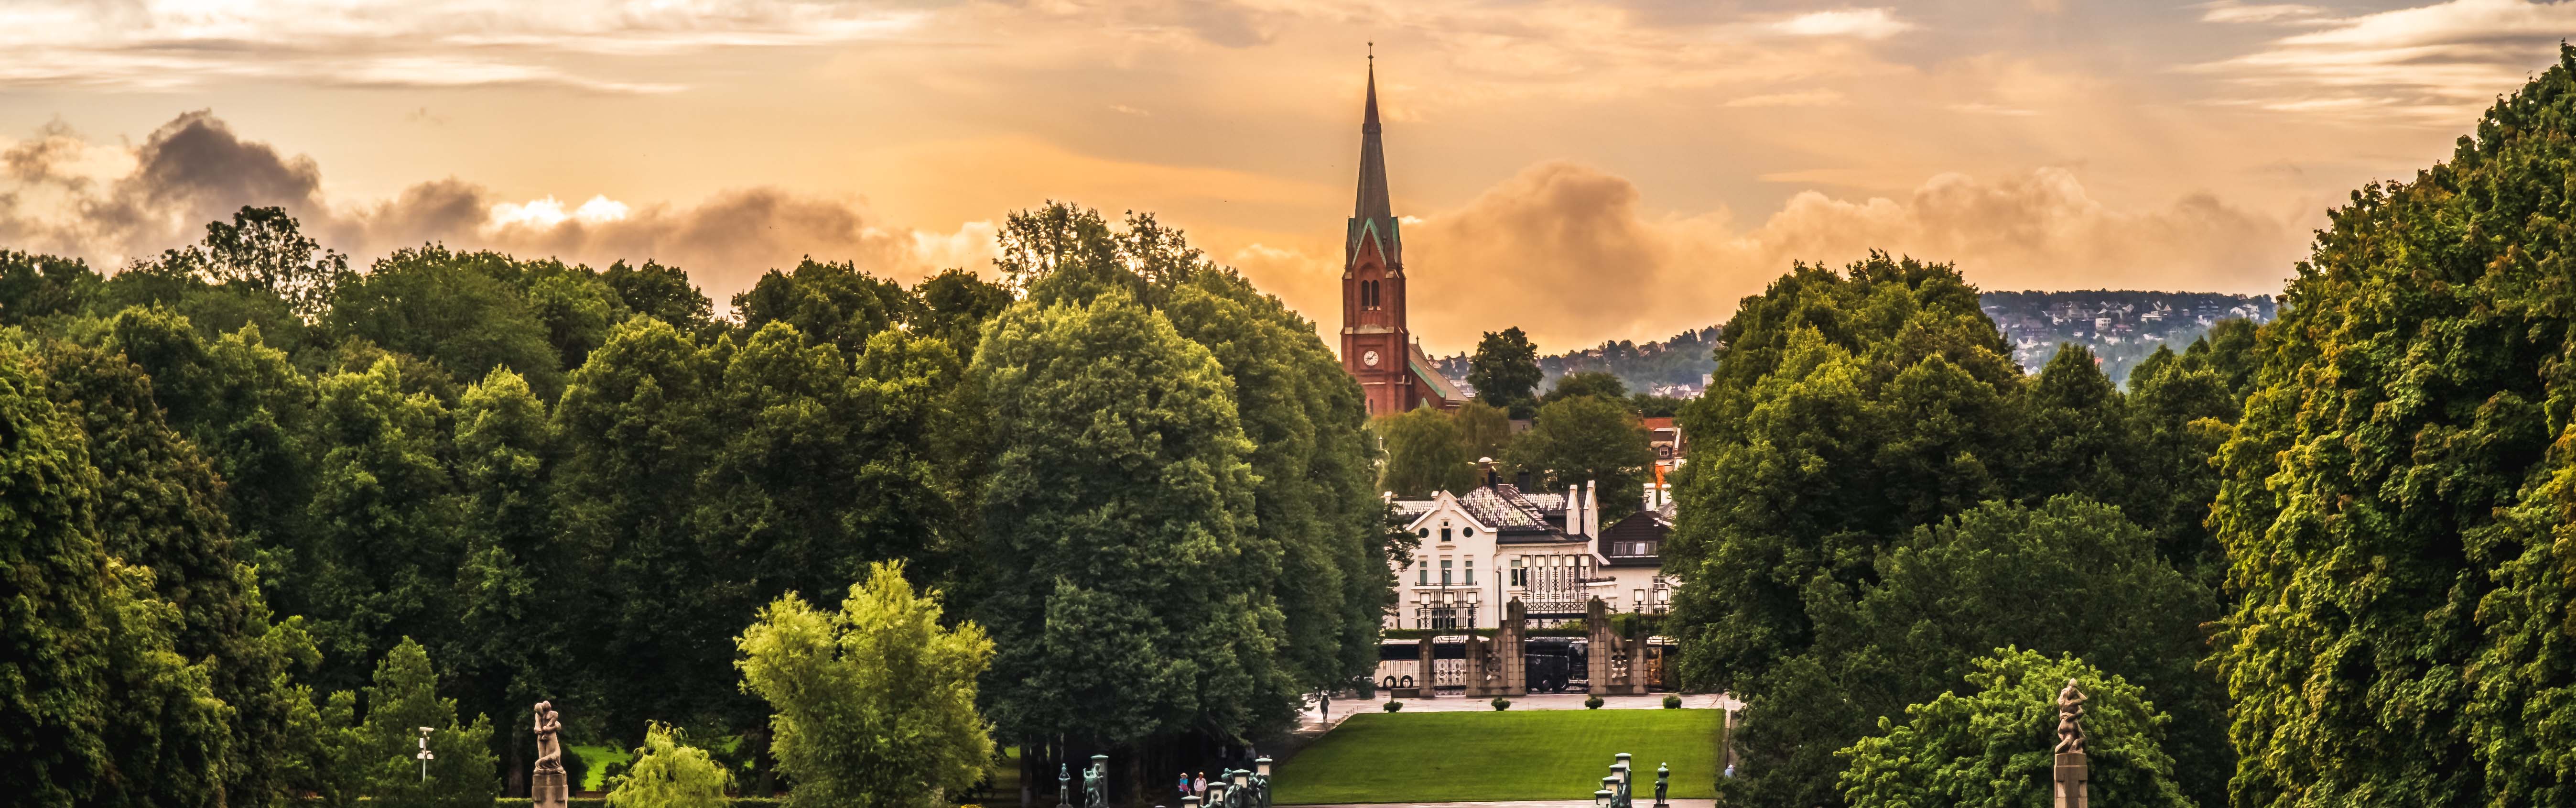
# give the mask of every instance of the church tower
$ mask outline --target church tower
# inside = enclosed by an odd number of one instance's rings
[[[1346,369],[1361,384],[1370,416],[1398,414],[1421,402],[1411,365],[1413,350],[1406,322],[1406,297],[1399,224],[1391,209],[1375,87],[1372,55],[1362,128],[1357,198],[1346,236],[1341,356]]]

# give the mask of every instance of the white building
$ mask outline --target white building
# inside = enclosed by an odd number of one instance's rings
[[[1673,579],[1662,574],[1659,549],[1671,526],[1669,498],[1606,527],[1600,524],[1596,485],[1586,483],[1567,494],[1523,493],[1518,486],[1492,482],[1459,496],[1439,491],[1432,499],[1395,501],[1421,543],[1408,563],[1397,567],[1398,604],[1386,620],[1387,628],[1492,628],[1507,601],[1520,599],[1535,624],[1581,617],[1589,600],[1598,596],[1614,611],[1660,612],[1669,606]]]

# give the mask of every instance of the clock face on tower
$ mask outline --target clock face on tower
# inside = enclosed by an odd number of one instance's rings
[[[1374,367],[1378,365],[1379,361],[1379,354],[1373,350],[1365,351],[1362,357],[1363,363],[1367,366]]]

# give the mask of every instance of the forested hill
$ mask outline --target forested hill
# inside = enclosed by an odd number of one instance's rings
[[[2055,292],[2005,291],[1980,293],[1980,306],[2013,345],[2013,356],[2027,372],[2038,372],[2062,342],[2089,347],[2113,382],[2124,384],[2130,368],[2165,344],[2181,350],[2219,319],[2244,318],[2261,324],[2275,317],[2275,303],[2269,295],[2234,295],[2222,293],[2096,290]],[[1538,360],[1545,375],[1542,388],[1571,372],[1606,371],[1620,377],[1630,390],[1680,396],[1697,395],[1716,365],[1712,357],[1720,329],[1715,326],[1683,332],[1665,340],[1640,343],[1622,340],[1579,351],[1543,356]],[[1436,359],[1439,370],[1464,389],[1469,371],[1468,353]]]

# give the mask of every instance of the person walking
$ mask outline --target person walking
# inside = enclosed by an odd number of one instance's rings
[[[1207,788],[1207,783],[1203,770],[1194,781],[1192,785],[1192,795],[1204,799]]]
[[[1177,789],[1179,798],[1186,798],[1191,796],[1191,779],[1189,771],[1183,771],[1179,773]]]

